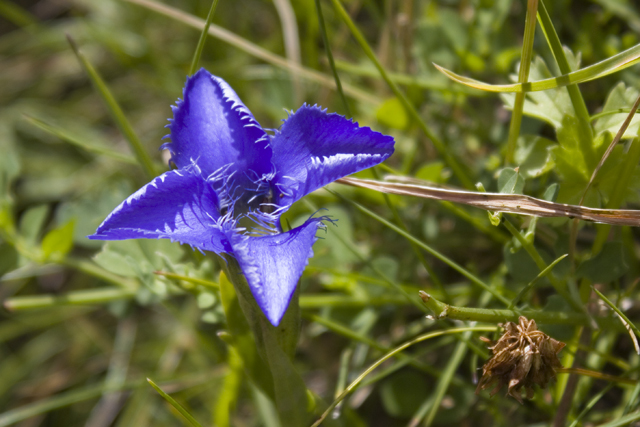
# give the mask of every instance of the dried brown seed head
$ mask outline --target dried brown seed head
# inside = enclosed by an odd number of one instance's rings
[[[527,398],[532,399],[534,392],[534,383],[542,388],[546,387],[549,381],[555,378],[555,370],[562,367],[557,355],[565,345],[538,330],[534,319],[529,320],[521,315],[518,324],[511,322],[501,325],[504,329],[503,335],[495,342],[483,337],[482,340],[490,345],[493,355],[483,366],[483,374],[476,389],[476,393],[489,387],[495,383],[495,388],[490,392],[493,397],[502,387],[507,386],[508,393],[522,404],[522,388],[526,391]]]

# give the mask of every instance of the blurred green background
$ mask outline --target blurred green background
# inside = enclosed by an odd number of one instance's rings
[[[107,243],[85,239],[117,205],[149,179],[66,39],[68,34],[103,78],[160,173],[167,165],[159,148],[173,104],[181,93],[201,31],[188,23],[207,17],[209,1],[168,1],[166,14],[152,9],[159,3],[106,0],[0,0],[0,298],[7,308],[0,316],[0,426],[175,426],[183,422],[144,380],[149,377],[182,403],[204,425],[279,426],[273,406],[243,372],[241,361],[216,334],[226,327],[217,289],[219,267],[214,259],[168,241],[145,240]],[[432,63],[481,81],[503,85],[515,79],[521,55],[527,5],[525,0],[350,0],[342,3],[382,64],[430,130],[471,177],[489,191],[518,192],[542,198],[559,185],[558,201],[577,204],[595,164],[583,163],[574,130],[565,120],[576,119],[566,89],[553,89],[528,96],[512,167],[520,166],[510,190],[504,188],[514,169],[504,169],[513,95],[482,92],[448,80]],[[457,306],[505,308],[449,265],[421,251],[419,257],[406,239],[329,192],[320,190],[294,206],[285,219],[295,226],[321,206],[337,221],[314,247],[314,255],[301,281],[304,326],[295,363],[310,390],[330,402],[340,390],[387,350],[419,334],[461,323],[429,320],[389,284],[401,285],[414,297],[420,288]],[[336,92],[314,0],[220,0],[213,21],[218,36],[209,36],[199,64],[230,83],[264,128],[275,128],[305,101],[345,115],[347,109]],[[568,375],[523,405],[505,396],[474,395],[478,369],[489,355],[475,334],[466,342],[447,335],[408,350],[417,361],[390,360],[339,408],[341,426],[462,425],[548,425],[555,418]],[[402,221],[413,236],[446,255],[511,301],[541,270],[506,227],[492,225],[486,212],[452,204],[380,194],[333,184],[331,188],[393,222]],[[396,138],[396,152],[386,165],[398,174],[458,187],[463,184],[379,74],[328,0],[322,4],[329,42],[353,119]],[[578,291],[592,316],[612,316],[603,302],[589,293],[591,284],[599,288],[634,321],[639,319],[638,290],[640,235],[637,229],[580,223],[574,254],[554,267],[555,280]],[[590,65],[638,45],[640,9],[634,0],[556,0],[545,4],[572,68]],[[569,343],[561,359],[569,367],[576,353],[580,366],[613,375],[637,375],[639,358],[624,328],[591,330],[551,324],[543,330]],[[639,388],[582,377],[568,401],[567,426],[587,407],[580,422],[595,426],[636,412]],[[637,208],[640,185],[636,163],[627,164],[640,125],[635,118],[586,199],[586,206]],[[579,86],[589,114],[630,108],[638,95],[640,68],[636,65]],[[508,218],[547,263],[571,251],[570,220]],[[562,74],[539,26],[534,39],[530,81]],[[570,310],[545,278],[520,301],[524,309]],[[627,114],[621,112],[593,119],[593,149],[598,160]],[[358,176],[374,179],[372,170]]]

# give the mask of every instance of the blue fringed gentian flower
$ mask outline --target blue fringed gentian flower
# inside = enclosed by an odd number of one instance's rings
[[[202,69],[187,80],[184,96],[173,108],[174,118],[169,125],[171,142],[163,145],[172,154],[171,161],[178,167],[156,178],[133,194],[112,212],[89,239],[116,240],[139,238],[167,238],[202,250],[230,254],[238,261],[257,303],[271,323],[276,326],[280,323],[308,260],[313,254],[312,247],[323,218],[310,218],[301,226],[286,232],[281,229],[279,218],[293,203],[309,193],[337,179],[380,163],[393,153],[394,140],[335,114],[328,114],[317,106],[304,105],[285,120],[280,130],[271,135],[262,128],[229,85],[223,80]]]

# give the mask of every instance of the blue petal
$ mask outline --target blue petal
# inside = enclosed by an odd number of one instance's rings
[[[292,296],[309,258],[313,256],[312,246],[316,239],[316,231],[322,218],[310,218],[305,224],[285,233],[260,237],[252,237],[235,234],[228,235],[234,249],[234,254],[246,278],[252,293],[257,303],[273,326],[278,326],[290,302]]]
[[[272,139],[273,161],[277,171],[275,182],[276,191],[275,198],[277,205],[287,206],[309,193],[337,179],[381,163],[394,152],[394,139],[357,124],[337,114],[330,114],[316,106],[304,105],[287,119],[280,130]]]
[[[232,194],[237,186],[241,191],[254,188],[253,182],[272,172],[271,155],[268,136],[230,86],[222,79],[212,75],[203,68],[188,79],[184,91],[184,100],[179,100],[173,109],[174,117],[169,126],[171,142],[161,146],[171,152],[173,162],[181,169],[194,163],[198,165],[206,178],[215,173],[224,177],[234,173],[232,188],[225,188]]]
[[[114,210],[98,228],[95,234],[87,237],[96,240],[120,240],[138,238],[166,238],[188,244],[193,247],[218,253],[231,252],[231,248],[220,225],[222,221],[218,209],[218,201],[215,193],[196,168],[169,171],[153,180],[128,198]]]

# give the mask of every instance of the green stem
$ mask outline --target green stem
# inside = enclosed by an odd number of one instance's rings
[[[174,280],[183,281],[197,285],[200,285],[208,288],[219,289],[220,287],[218,283],[212,281],[181,275],[174,273],[162,271],[155,271],[154,274],[160,275]]]
[[[591,121],[594,121],[600,118],[611,115],[624,113],[627,114],[631,113],[632,109],[630,108],[617,108],[619,109],[614,109],[605,111],[591,115],[590,118]],[[640,114],[640,111],[635,111],[635,114]]]
[[[580,147],[586,163],[590,169],[595,167],[597,161],[593,144],[593,131],[590,122],[590,117],[586,105],[579,88],[576,84],[571,84],[566,87],[578,121],[578,130]],[[538,19],[546,39],[551,49],[553,55],[562,74],[567,74],[572,71],[570,67],[562,45],[546,8],[544,0],[540,0],[538,11]]]
[[[139,286],[137,281],[119,276],[101,268],[92,262],[82,259],[78,259],[68,257],[56,261],[60,264],[69,267],[119,287],[125,290],[137,290]]]
[[[349,105],[345,96],[332,53],[326,28],[325,22],[323,16],[320,0],[315,0],[315,1],[319,24],[329,64],[333,74],[336,85],[336,88],[340,96],[344,106],[347,117],[352,117]]]
[[[544,324],[591,325],[590,318],[583,314],[574,312],[558,312],[526,310],[492,309],[460,307],[446,304],[435,299],[427,293],[420,291],[420,295],[427,307],[432,310],[438,319],[442,319],[447,318],[466,321],[476,321],[490,323],[495,323],[508,321],[517,322],[520,316],[524,316],[530,319],[534,319],[537,323]],[[601,318],[597,320],[599,325],[609,327],[615,327],[619,329],[623,327],[619,321],[616,325],[610,318]]]
[[[528,0],[527,5],[527,11],[525,21],[525,27],[518,81],[518,83],[527,83],[532,59],[533,44],[535,34],[536,22],[535,16],[538,8],[538,0]],[[522,120],[524,103],[527,92],[516,93],[510,125],[507,146],[506,163],[510,164],[514,162],[514,155]]]
[[[228,256],[220,264],[225,274],[221,274],[220,282],[221,294],[227,293],[227,300],[236,299],[255,340],[255,348],[260,358],[267,366],[272,379],[274,401],[283,427],[295,427],[306,425],[310,414],[310,409],[309,393],[303,380],[292,363],[300,330],[299,294],[297,290],[294,294],[285,313],[278,326],[273,326],[266,317],[254,299],[248,284],[235,258]],[[237,317],[239,313],[233,313],[225,307],[225,311],[228,321],[232,315]],[[245,365],[252,362],[240,353]]]
[[[79,305],[102,304],[117,300],[133,298],[136,294],[135,290],[130,290],[119,288],[103,288],[101,289],[95,289],[71,292],[63,295],[54,295],[48,294],[44,295],[24,296],[20,296],[9,298],[3,302],[4,307],[10,311],[24,310],[64,305]]]
[[[379,61],[363,35],[353,21],[339,0],[331,0],[337,13],[343,20],[360,46],[376,68],[389,87],[424,133],[432,142],[435,147],[444,158],[445,161],[463,185],[465,187],[469,189],[473,189],[473,183],[463,168],[453,156],[449,152],[445,145],[428,127],[416,109],[391,78],[385,69]]]
[[[193,75],[197,70],[198,65],[205,43],[209,28],[213,18],[218,1],[219,0],[213,0],[212,4],[207,17],[204,27],[202,31],[191,63],[189,75]]]

